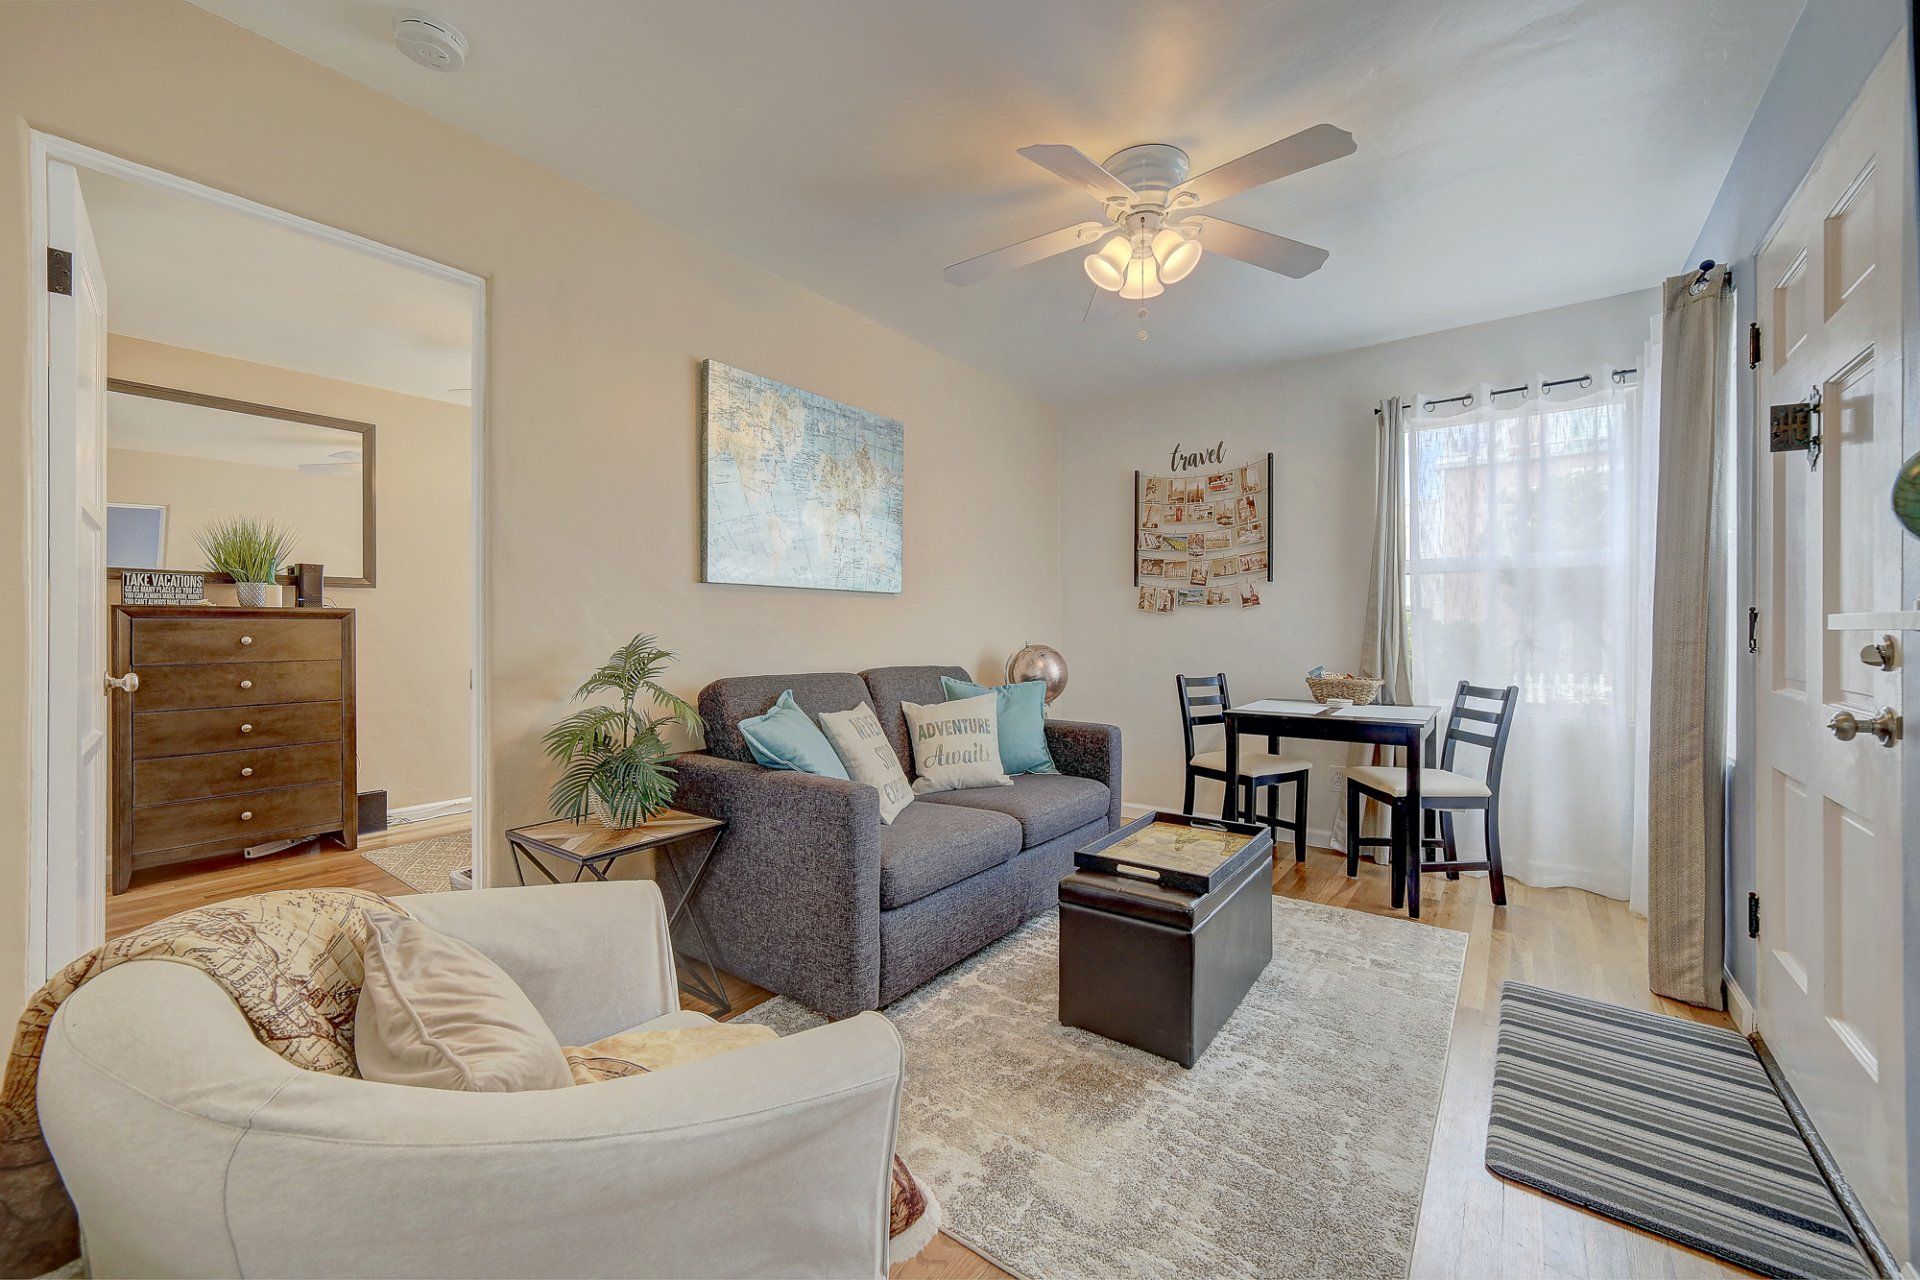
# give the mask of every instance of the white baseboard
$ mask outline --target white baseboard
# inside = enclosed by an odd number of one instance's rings
[[[390,810],[388,814],[389,826],[398,826],[452,816],[472,813],[472,797],[463,797],[455,799],[409,806]]]
[[[1723,970],[1723,981],[1727,997],[1728,1011],[1737,1029],[1744,1035],[1752,1035],[1756,1026],[1755,1010],[1751,1001],[1738,984],[1730,971]]]

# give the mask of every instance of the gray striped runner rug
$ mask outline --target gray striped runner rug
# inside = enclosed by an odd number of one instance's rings
[[[1503,985],[1486,1157],[1491,1172],[1766,1274],[1781,1277],[1872,1277],[1874,1273],[1749,1042],[1737,1032],[1633,1010],[1510,981]]]

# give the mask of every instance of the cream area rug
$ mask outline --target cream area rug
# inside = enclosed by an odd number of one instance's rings
[[[898,1149],[943,1204],[949,1233],[1014,1273],[1037,1280],[1132,1276],[1171,1277],[1406,1276],[1467,944],[1465,933],[1286,899],[1274,900],[1275,959],[1193,1070],[1057,1022],[1057,915],[1044,915],[885,1010],[905,1041],[906,1077]],[[740,1016],[788,1034],[824,1021],[792,1000],[780,997]]]
[[[455,869],[469,867],[472,861],[472,847],[470,831],[363,851],[361,857],[422,893],[451,891],[450,875]]]

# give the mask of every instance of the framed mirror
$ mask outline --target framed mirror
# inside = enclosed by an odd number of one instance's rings
[[[375,429],[374,424],[117,379],[108,379],[107,476],[109,576],[145,567],[202,573],[204,561],[195,534],[212,521],[242,516],[268,517],[291,528],[295,535],[290,561],[324,564],[328,586],[375,586]],[[208,573],[210,581],[227,581],[227,575]],[[123,563],[158,559],[160,563]]]

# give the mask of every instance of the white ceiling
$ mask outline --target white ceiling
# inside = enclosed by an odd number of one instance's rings
[[[461,26],[472,46],[467,70],[450,76],[411,64],[391,44],[388,6],[363,0],[197,0],[204,8],[672,223],[954,356],[1063,402],[1396,338],[1641,288],[1682,267],[1803,0],[974,0],[546,0],[428,0],[427,9]],[[1091,290],[1075,253],[962,290],[941,281],[944,265],[1097,214],[1091,200],[1014,154],[1027,143],[1071,143],[1098,160],[1128,144],[1161,140],[1187,149],[1198,172],[1322,120],[1352,131],[1358,154],[1216,205],[1219,215],[1327,247],[1333,258],[1316,276],[1296,282],[1214,255],[1150,307],[1145,343],[1129,319],[1092,327],[1081,320]]]
[[[200,200],[84,169],[80,182],[105,275],[110,332],[444,401],[469,401],[471,296],[466,288]]]

